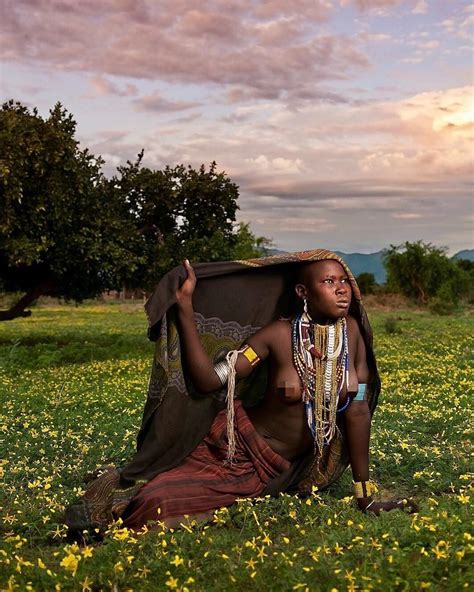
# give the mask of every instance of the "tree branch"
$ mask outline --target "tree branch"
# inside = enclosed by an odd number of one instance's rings
[[[0,322],[5,321],[12,320],[19,317],[29,317],[32,313],[30,310],[26,311],[25,308],[32,304],[35,301],[42,295],[48,294],[52,288],[52,283],[45,281],[40,284],[28,292],[15,304],[8,310],[0,311]]]

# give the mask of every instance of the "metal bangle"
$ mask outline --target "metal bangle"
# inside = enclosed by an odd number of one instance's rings
[[[227,383],[229,374],[229,365],[227,361],[226,360],[222,360],[214,365],[214,370],[216,373],[222,385],[224,385]]]

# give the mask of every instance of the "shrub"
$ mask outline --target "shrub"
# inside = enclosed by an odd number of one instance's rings
[[[389,334],[398,334],[402,333],[402,330],[397,319],[393,317],[389,317],[385,320],[384,324],[384,328],[386,333]]]
[[[430,300],[429,307],[430,311],[439,315],[448,315],[453,313],[456,309],[458,305],[458,297],[454,290],[451,282],[447,281],[442,284],[438,290],[435,297]]]
[[[375,293],[378,286],[373,273],[363,272],[357,276],[356,280],[362,295],[366,295]]]

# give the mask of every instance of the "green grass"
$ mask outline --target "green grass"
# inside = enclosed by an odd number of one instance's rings
[[[155,530],[137,537],[115,524],[108,539],[101,545],[82,548],[65,544],[61,512],[82,491],[84,475],[105,462],[123,462],[131,457],[145,397],[153,349],[146,337],[146,322],[140,306],[86,304],[82,307],[64,306],[37,307],[31,318],[0,323],[0,383],[1,509],[0,590],[207,590],[384,590],[459,590],[472,588],[471,474],[472,449],[469,445],[470,405],[472,394],[472,317],[467,310],[445,318],[415,311],[377,312],[370,314],[376,337],[376,349],[383,382],[382,396],[373,421],[371,451],[372,474],[383,496],[414,495],[421,509],[414,517],[396,511],[377,518],[357,512],[351,501],[351,481],[349,471],[331,489],[304,499],[283,495],[277,499],[242,502],[216,514],[215,524],[174,531]],[[396,316],[399,332],[386,332],[386,319]]]

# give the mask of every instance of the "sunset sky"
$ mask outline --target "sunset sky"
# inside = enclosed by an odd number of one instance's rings
[[[59,100],[74,115],[81,144],[105,159],[107,174],[145,148],[145,164],[155,168],[186,162],[196,166],[214,160],[241,188],[239,220],[250,222],[254,233],[272,238],[277,248],[292,250],[323,247],[349,252],[373,252],[392,244],[421,239],[449,247],[450,254],[473,245],[473,62],[474,4],[463,0],[154,0],[2,0],[2,100],[13,98],[38,109],[43,116]]]

